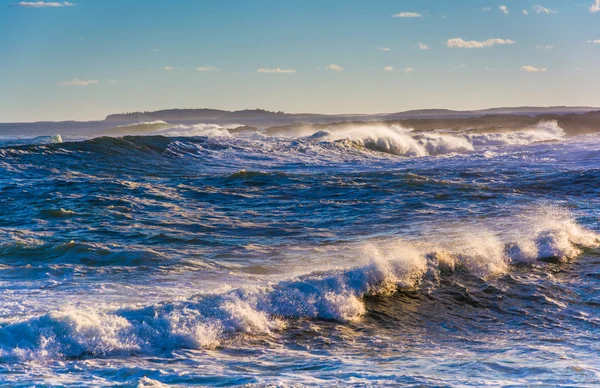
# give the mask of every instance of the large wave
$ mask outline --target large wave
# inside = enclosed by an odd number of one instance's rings
[[[290,133],[288,137],[277,136],[271,137],[257,131],[231,131],[235,126],[225,127],[214,124],[174,125],[160,121],[158,122],[140,123],[116,128],[105,133],[109,135],[75,142],[70,141],[44,145],[30,144],[0,148],[0,155],[14,155],[40,151],[44,153],[60,152],[64,150],[78,150],[112,154],[118,152],[123,154],[160,151],[179,156],[202,152],[208,149],[216,150],[235,149],[242,151],[247,155],[254,153],[267,153],[271,155],[286,155],[295,156],[312,154],[321,158],[335,158],[336,154],[346,153],[357,157],[393,155],[407,157],[418,157],[463,154],[495,147],[514,145],[525,145],[544,141],[559,140],[564,136],[564,132],[555,121],[541,122],[533,127],[515,131],[503,131],[492,133],[484,133],[449,131],[417,132],[397,126],[388,127],[367,125],[337,128],[317,132],[305,137],[306,128],[297,133]]]
[[[5,323],[0,329],[0,361],[7,362],[29,359],[116,355],[121,354],[151,354],[171,349],[215,347],[236,335],[267,335],[284,329],[290,319],[318,319],[344,322],[359,319],[367,313],[364,298],[371,295],[387,296],[401,290],[417,289],[423,279],[436,279],[450,272],[463,272],[484,278],[507,273],[512,265],[530,263],[540,260],[565,260],[576,257],[582,250],[598,247],[600,235],[582,228],[565,210],[545,207],[509,222],[508,232],[503,234],[476,224],[471,227],[446,230],[447,240],[437,241],[375,240],[365,244],[347,268],[332,267],[267,285],[238,288],[222,293],[201,295],[184,300],[108,311],[96,309],[68,308],[19,322]],[[356,247],[350,247],[350,252],[357,252]]]
[[[542,141],[557,140],[564,136],[564,130],[558,126],[557,121],[544,121],[533,127],[517,131],[506,131],[494,133],[444,132],[418,132],[397,126],[386,127],[365,125],[357,127],[339,128],[329,131],[320,131],[304,138],[335,141],[342,144],[361,147],[374,151],[378,151],[400,156],[411,156],[415,157],[432,156],[455,153],[463,153],[475,151],[477,147],[501,146],[506,145],[525,145]]]

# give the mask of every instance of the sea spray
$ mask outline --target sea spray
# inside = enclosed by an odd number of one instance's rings
[[[343,144],[359,146],[371,150],[401,156],[414,157],[433,156],[457,153],[465,153],[475,151],[475,148],[511,145],[524,145],[542,141],[555,140],[564,136],[564,131],[558,125],[556,121],[543,121],[533,127],[515,131],[507,131],[483,134],[464,132],[417,132],[397,126],[388,127],[380,125],[351,126],[351,127],[318,132],[306,138],[316,140],[330,140]]]
[[[364,298],[368,296],[389,296],[400,290],[417,289],[420,281],[428,271],[453,272],[462,270],[479,277],[488,277],[506,273],[510,265],[557,257],[563,259],[572,258],[580,252],[578,246],[597,247],[600,242],[599,235],[577,225],[567,211],[543,205],[522,218],[516,225],[529,226],[519,241],[503,240],[501,236],[479,226],[454,230],[448,243],[415,243],[395,238],[390,240],[369,242],[359,249],[365,264],[345,269],[334,269],[311,273],[269,285],[238,288],[224,293],[201,295],[182,301],[166,302],[141,308],[125,308],[114,311],[99,311],[92,309],[71,308],[3,326],[0,330],[0,358],[6,362],[20,359],[73,357],[139,353],[150,354],[166,349],[195,348],[212,348],[239,334],[265,335],[286,329],[288,319],[333,320],[343,322],[357,320],[367,313]]]

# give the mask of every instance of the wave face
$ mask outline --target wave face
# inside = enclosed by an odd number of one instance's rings
[[[156,122],[121,126],[114,130],[94,127],[94,134],[70,132],[54,138],[3,139],[0,148],[0,323],[0,382],[6,385],[129,385],[133,386],[188,385],[460,385],[473,380],[485,385],[600,385],[600,349],[597,342],[600,253],[600,138],[596,136],[569,137],[552,121],[529,128],[489,132],[441,130],[426,133],[398,127],[333,127],[319,132],[301,130],[282,136],[209,124],[175,124]]]
[[[407,129],[396,126],[388,127],[366,126],[355,128],[339,128],[332,132],[326,131],[320,131],[308,137],[310,139],[329,139],[375,151],[387,153],[399,156],[418,157],[472,152],[479,148],[483,147],[513,145],[526,145],[542,141],[558,140],[564,136],[564,130],[558,126],[557,121],[541,122],[536,126],[519,131],[481,134],[465,133],[434,132],[414,133],[412,129]]]
[[[359,260],[366,263],[346,269],[332,269],[296,277],[267,286],[238,288],[226,292],[192,297],[187,300],[157,304],[142,308],[127,308],[109,312],[90,309],[69,309],[52,312],[20,322],[7,325],[0,329],[0,356],[4,361],[89,356],[100,357],[146,353],[152,354],[167,349],[190,348],[216,348],[225,340],[240,333],[254,335],[286,330],[286,319],[331,320],[341,322],[357,320],[367,314],[365,299],[370,296],[388,297],[396,293],[409,290],[419,291],[419,286],[425,277],[434,278],[459,271],[485,278],[490,276],[509,273],[511,265],[550,259],[562,261],[575,258],[585,249],[597,248],[600,244],[600,235],[582,228],[571,220],[569,214],[557,209],[538,209],[535,215],[519,226],[532,228],[523,230],[518,241],[505,242],[490,232],[481,232],[483,226],[478,226],[478,237],[470,233],[455,239],[449,246],[455,246],[456,252],[434,246],[438,244],[412,244],[402,240],[374,241],[356,250],[363,251]],[[152,258],[147,256],[142,258],[146,264],[152,263]],[[131,265],[124,259],[117,265]]]

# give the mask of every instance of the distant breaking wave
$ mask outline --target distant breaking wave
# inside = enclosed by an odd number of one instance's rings
[[[397,240],[372,241],[361,249],[355,264],[347,268],[335,268],[298,276],[269,285],[234,289],[224,293],[200,295],[181,301],[170,301],[139,308],[128,308],[110,311],[71,308],[3,325],[0,329],[0,361],[91,356],[95,357],[122,354],[152,354],[165,350],[185,348],[211,348],[236,335],[265,335],[285,329],[288,321],[295,319],[317,319],[343,321],[357,320],[368,313],[364,301],[366,297],[375,295],[386,297],[400,290],[415,290],[424,279],[436,279],[449,273],[466,273],[484,278],[503,274],[510,270],[511,265],[531,263],[541,260],[565,260],[574,258],[584,250],[598,247],[600,236],[579,226],[567,212],[561,209],[542,207],[523,219],[509,220],[510,230],[518,230],[519,234],[501,235],[487,231],[480,225],[474,225],[474,230],[446,230],[455,235],[450,243],[441,246],[433,241],[427,244]]]
[[[251,152],[285,154],[306,154],[308,150],[322,157],[332,157],[336,154],[349,152],[354,153],[378,153],[406,157],[418,157],[463,154],[493,147],[516,145],[526,145],[538,142],[558,140],[564,136],[564,132],[555,121],[542,122],[531,128],[515,131],[507,131],[492,133],[481,133],[449,131],[419,132],[399,127],[366,126],[320,131],[307,136],[304,132],[292,133],[287,136],[267,136],[259,132],[243,132],[231,134],[227,128],[214,124],[173,125],[161,121],[157,122],[141,123],[115,128],[109,131],[110,135],[76,142],[61,142],[60,137],[48,138],[48,145],[8,145],[0,149],[0,156],[12,153],[55,152],[62,150],[78,151],[78,150],[112,154],[138,154],[142,152],[163,153],[184,156],[211,150],[237,148]]]
[[[370,150],[387,153],[399,156],[417,157],[441,155],[455,153],[465,153],[475,151],[477,147],[482,147],[512,145],[525,145],[542,141],[557,140],[565,135],[564,130],[558,126],[556,121],[539,122],[535,127],[513,132],[504,132],[480,134],[471,133],[431,132],[416,133],[411,130],[398,127],[369,127],[351,128],[332,131],[325,131],[317,132],[307,138],[312,139],[329,140],[352,146],[363,147]]]
[[[121,126],[106,130],[101,134],[108,136],[119,136],[148,134],[158,134],[166,136],[228,136],[229,134],[226,128],[215,124],[203,124],[201,123],[192,125],[174,124],[170,124],[161,120],[149,122],[143,122]]]

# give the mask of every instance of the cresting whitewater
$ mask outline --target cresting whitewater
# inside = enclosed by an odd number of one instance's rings
[[[555,121],[542,121],[533,127],[484,133],[466,130],[421,132],[395,126],[351,126],[321,131],[299,130],[286,136],[269,136],[261,132],[240,132],[214,124],[181,125],[157,121],[102,129],[98,138],[83,130],[57,136],[0,137],[0,298],[0,382],[11,385],[95,385],[156,386],[177,384],[519,386],[536,383],[554,386],[594,386],[600,384],[600,275],[600,195],[600,137],[596,134],[566,136]]]

